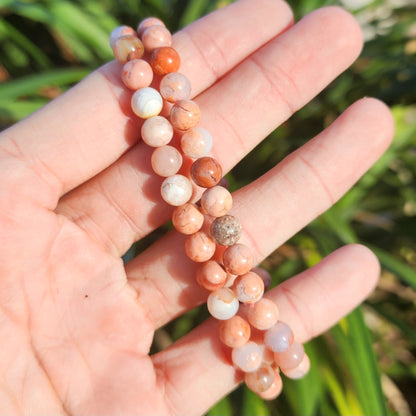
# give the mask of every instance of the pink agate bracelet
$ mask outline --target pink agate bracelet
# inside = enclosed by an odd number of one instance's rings
[[[222,178],[222,169],[218,161],[208,155],[212,146],[212,138],[208,131],[199,126],[200,110],[197,104],[189,99],[191,88],[189,80],[179,72],[180,60],[178,53],[171,47],[172,37],[161,20],[151,17],[140,22],[136,31],[129,26],[119,26],[111,32],[110,41],[116,59],[123,65],[122,80],[129,89],[134,90],[131,101],[132,110],[139,117],[145,120],[141,129],[141,135],[144,142],[155,149],[151,157],[151,164],[155,173],[164,178],[161,187],[162,198],[169,204],[176,207],[172,216],[173,225],[177,231],[188,236],[185,242],[185,252],[190,259],[200,264],[196,274],[196,281],[210,292],[207,301],[208,310],[213,317],[221,321],[219,336],[222,342],[232,349],[232,359],[234,366],[244,372],[246,385],[263,399],[272,399],[278,396],[283,386],[279,369],[289,378],[301,378],[308,372],[310,363],[302,345],[295,341],[291,328],[285,323],[278,320],[279,312],[275,303],[262,296],[270,284],[270,275],[264,270],[253,266],[254,260],[251,250],[245,245],[238,243],[241,233],[241,226],[238,220],[228,213],[232,206],[232,196],[226,188],[218,184]],[[200,200],[200,207],[190,202],[194,187],[193,183],[205,189]],[[194,160],[188,175],[178,174],[185,156]],[[180,151],[169,144],[175,133],[181,136]],[[159,115],[166,101],[171,104],[169,119]],[[155,77],[160,91],[150,87]]]

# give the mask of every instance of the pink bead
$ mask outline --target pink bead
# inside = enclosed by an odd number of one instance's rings
[[[159,89],[161,94],[163,98],[169,102],[176,102],[182,100],[188,100],[190,96],[191,90],[191,86],[190,82],[186,76],[178,72],[171,72],[163,77],[160,83]]]
[[[135,59],[127,62],[123,67],[121,76],[123,82],[129,89],[136,90],[150,85],[152,81],[153,77],[153,73],[152,69],[149,64],[145,61],[141,59]]]
[[[110,36],[110,44],[111,48],[113,48],[115,41],[119,38],[123,36],[129,35],[133,35],[135,36],[136,34],[133,28],[130,27],[125,25],[124,25],[116,27],[111,33]]]
[[[274,302],[266,298],[262,298],[248,309],[248,318],[251,325],[256,328],[262,330],[266,330],[272,327],[278,321],[279,313],[277,306]]]
[[[237,315],[236,315],[231,318],[222,322],[219,331],[219,337],[222,342],[229,347],[234,348],[239,347],[247,343],[250,338],[251,331],[249,323],[244,319]]]
[[[241,370],[245,372],[254,372],[259,368],[262,363],[262,351],[260,347],[254,341],[250,341],[245,344],[239,347],[233,349],[232,354],[232,360],[235,366]]]
[[[296,368],[301,362],[303,358],[304,354],[304,350],[303,345],[295,341],[285,352],[275,353],[275,360],[277,364],[278,364],[282,371],[285,370],[290,370]]]
[[[253,392],[257,393],[263,393],[269,389],[272,385],[274,380],[275,374],[273,368],[268,364],[262,363],[259,369],[254,372],[246,373],[245,376],[245,382],[248,388],[250,388]]]
[[[260,300],[263,295],[264,289],[264,285],[262,279],[256,274],[252,272],[249,272],[245,274],[238,277],[235,281],[233,287],[235,293],[240,302],[249,304],[254,303]]]
[[[214,241],[209,235],[202,231],[199,231],[194,234],[190,235],[185,242],[185,251],[187,256],[192,260],[196,262],[204,262],[209,260],[213,255],[215,251],[216,246]]]
[[[224,215],[231,209],[233,200],[232,196],[228,190],[220,186],[215,186],[204,191],[201,198],[201,207],[204,212],[209,215],[215,217],[219,217]]]
[[[181,147],[184,154],[194,159],[200,158],[206,156],[211,151],[213,140],[211,134],[205,129],[198,126],[188,130],[182,135],[181,140]],[[225,185],[224,188],[229,189]]]
[[[270,274],[268,271],[261,267],[256,267],[252,269],[252,271],[258,274],[262,279],[264,283],[265,289],[265,291],[270,287],[272,279]]]
[[[198,284],[208,290],[213,291],[223,287],[227,277],[226,273],[222,266],[214,260],[209,260],[209,261],[202,263],[197,270],[196,277]]]
[[[146,29],[151,26],[157,26],[157,25],[165,27],[165,25],[163,21],[155,17],[149,17],[144,19],[144,20],[140,22],[137,28],[137,33],[139,37],[141,37],[145,29]]]
[[[266,391],[257,394],[263,399],[266,400],[272,400],[278,397],[282,390],[283,386],[283,382],[278,370],[274,369],[274,380],[272,384]]]
[[[143,43],[145,50],[150,52],[157,48],[164,47],[170,47],[172,43],[172,37],[169,31],[166,27],[159,25],[154,25],[146,28],[141,35],[141,39]]]
[[[264,341],[265,345],[274,352],[283,352],[287,350],[293,342],[293,333],[290,327],[283,322],[279,321],[272,327],[265,332]]]
[[[287,370],[283,370],[282,368],[282,372],[289,378],[294,379],[299,379],[303,377],[309,372],[310,366],[310,362],[309,358],[306,353],[305,353],[301,362],[298,366],[293,369]]]
[[[238,276],[233,274],[231,274],[227,272],[227,279],[224,285],[226,287],[232,287],[234,283],[234,282]]]
[[[169,145],[165,145],[157,148],[153,152],[151,158],[151,164],[154,171],[158,175],[163,177],[167,177],[176,174],[182,165],[182,161],[183,161],[181,153],[175,148]]]
[[[194,101],[188,100],[180,100],[172,107],[170,115],[170,119],[172,124],[176,129],[181,130],[186,130],[190,129],[194,127],[199,123],[201,116],[201,112],[198,105]]]
[[[139,59],[143,56],[144,48],[142,43],[139,38],[135,35],[126,35],[116,39],[113,46],[113,52],[115,57],[120,63],[124,64],[128,61],[135,59]]]
[[[202,226],[204,221],[204,217],[197,206],[191,203],[187,203],[181,206],[180,206],[175,209],[172,215],[172,221],[175,228],[180,233],[188,235],[193,234],[200,230]]]
[[[155,116],[147,119],[143,124],[141,130],[141,135],[144,142],[148,145],[154,147],[158,147],[163,146],[169,143],[173,136],[173,130],[172,126],[169,121],[165,118],[161,116]]]
[[[236,244],[227,248],[223,255],[223,263],[225,268],[228,273],[236,275],[241,275],[246,273],[252,269],[254,261],[252,253],[250,249],[246,246],[242,244]]]

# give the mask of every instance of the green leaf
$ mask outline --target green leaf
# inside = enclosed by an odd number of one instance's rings
[[[226,397],[221,400],[215,405],[207,412],[207,416],[232,416],[232,408],[229,397]]]
[[[262,399],[254,393],[251,390],[244,386],[244,394],[243,399],[242,416],[271,416],[270,410],[265,403],[263,399]]]

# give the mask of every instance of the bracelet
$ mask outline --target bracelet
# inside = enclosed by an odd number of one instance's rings
[[[199,125],[201,114],[197,103],[189,99],[191,91],[190,81],[179,72],[180,58],[176,50],[172,48],[172,36],[161,20],[149,16],[138,25],[137,31],[127,26],[120,26],[111,31],[110,42],[115,57],[123,66],[121,77],[125,86],[134,91],[131,101],[132,111],[144,121],[141,130],[141,137],[146,144],[154,148],[151,158],[151,164],[155,173],[164,178],[161,187],[161,196],[170,205],[175,207],[172,217],[173,226],[178,232],[187,235],[184,248],[187,256],[199,264],[196,274],[197,283],[209,291],[207,306],[211,315],[222,322],[219,327],[219,339],[232,350],[232,361],[234,366],[245,373],[244,378],[246,385],[261,397],[270,400],[278,396],[283,388],[280,371],[289,378],[296,379],[303,377],[309,371],[310,361],[301,344],[295,341],[291,328],[279,319],[279,311],[276,304],[262,295],[271,283],[270,275],[263,268],[253,267],[254,259],[250,248],[238,242],[243,231],[237,218],[229,214],[233,201],[232,196],[226,187],[219,184],[222,179],[222,168],[217,160],[208,156],[213,144],[211,134]],[[204,189],[199,205],[190,202],[195,185]],[[185,156],[193,160],[188,176],[179,173]],[[169,120],[159,115],[167,102],[171,105]],[[170,144],[174,134],[180,135],[180,150]],[[157,76],[159,91],[150,86]]]

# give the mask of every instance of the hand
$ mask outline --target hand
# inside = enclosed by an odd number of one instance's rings
[[[2,348],[0,358],[0,413],[5,414],[25,413],[44,414],[201,414],[241,382],[241,374],[235,372],[217,335],[218,323],[211,319],[165,350],[153,356],[148,355],[154,330],[206,300],[207,292],[194,283],[195,264],[187,259],[183,250],[184,237],[172,231],[124,267],[121,257],[133,242],[140,239],[169,219],[172,209],[162,201],[159,192],[161,179],[150,171],[150,148],[138,140],[140,122],[128,107],[131,94],[120,82],[120,65],[112,61],[40,111],[2,133],[0,144],[1,202],[0,221],[0,287]],[[349,14],[337,8],[319,9],[292,27],[292,15],[285,2],[242,0],[201,19],[175,35],[174,44],[182,59],[181,72],[188,76],[203,114],[202,123],[214,136],[214,154],[227,172],[271,131],[323,89],[358,56],[362,43],[359,27]],[[243,238],[254,248],[257,263],[335,202],[385,150],[393,134],[393,122],[385,106],[374,99],[363,99],[352,105],[332,125],[251,184],[235,193],[233,212],[241,221],[244,232]],[[333,253],[316,266],[285,282],[267,295],[279,304],[281,319],[288,322],[301,342],[322,333],[363,300],[375,285],[379,271],[377,259],[362,246],[346,246]]]

